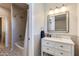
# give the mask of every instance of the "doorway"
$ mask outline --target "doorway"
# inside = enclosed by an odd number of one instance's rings
[[[8,36],[9,33],[8,28],[9,30],[8,25],[8,21],[7,17],[0,16],[0,48],[5,48],[9,46],[9,34]]]
[[[0,17],[0,48],[4,48],[5,46],[5,29],[6,31],[5,26],[5,21],[4,17]]]

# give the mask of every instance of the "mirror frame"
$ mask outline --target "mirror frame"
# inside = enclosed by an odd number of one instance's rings
[[[51,15],[47,15],[47,32],[50,33],[68,33],[69,31],[69,12],[67,11],[63,12],[62,12]],[[54,31],[56,30],[52,31],[54,30],[50,30],[49,31],[48,26],[49,17],[58,15],[62,15],[60,14],[66,14],[66,31]]]

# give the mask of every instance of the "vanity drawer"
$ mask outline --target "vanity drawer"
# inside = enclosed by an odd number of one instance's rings
[[[50,48],[52,47],[43,46],[42,49],[42,51],[47,53],[55,55],[54,54],[54,49]]]
[[[71,45],[63,43],[55,42],[55,48],[60,49],[66,51],[71,51]]]
[[[54,47],[54,42],[45,40],[42,42],[43,47],[44,46]]]
[[[58,56],[71,56],[70,52],[65,51],[61,50],[55,49],[55,55]]]

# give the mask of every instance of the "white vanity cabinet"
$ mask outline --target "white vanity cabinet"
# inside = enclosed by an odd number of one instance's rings
[[[74,56],[74,44],[72,40],[71,39],[59,38],[52,38],[46,37],[42,39],[41,42],[41,54],[43,57],[45,52],[46,53],[50,55],[57,56]]]

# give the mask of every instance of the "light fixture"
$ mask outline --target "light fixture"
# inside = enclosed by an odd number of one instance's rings
[[[54,14],[54,10],[52,9],[50,9],[48,13],[48,15],[50,15]]]
[[[57,13],[59,13],[59,10],[57,6],[56,7],[56,8],[54,12]]]
[[[60,10],[62,12],[64,12],[68,9],[63,5],[65,4],[63,4]]]
[[[60,12],[64,12],[68,10],[67,9],[64,5],[63,3],[61,8],[60,8],[56,6],[56,8],[54,10],[52,9],[49,10],[48,15],[52,15]]]

